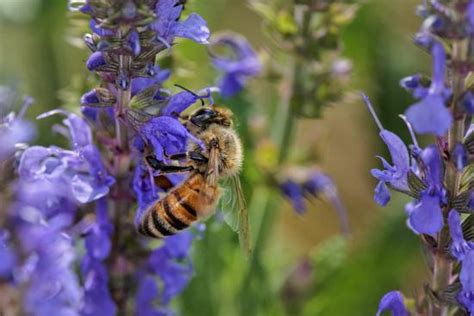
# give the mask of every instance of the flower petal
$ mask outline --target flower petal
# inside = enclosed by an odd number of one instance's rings
[[[401,191],[408,191],[407,177],[409,169],[409,155],[406,146],[400,138],[395,134],[387,130],[382,130],[379,135],[387,146],[391,156],[393,167],[391,167],[383,158],[382,161],[386,171],[381,171],[376,169],[372,170],[372,174],[379,180],[390,183],[391,186]]]
[[[422,78],[422,76],[418,74],[415,75],[403,78],[400,82],[400,86],[410,92],[411,92],[414,98],[419,99],[424,98],[428,93],[429,87],[423,85]]]
[[[223,72],[223,75],[219,82],[219,86],[221,93],[224,97],[230,97],[239,92],[244,87],[245,83],[249,78],[257,75],[261,70],[261,64],[256,53],[255,52],[248,41],[241,35],[233,33],[223,33],[214,37],[212,41],[211,48],[223,46],[222,47],[230,51],[226,54],[218,54],[211,50],[210,52],[213,64],[217,69]]]
[[[155,66],[152,68],[153,76],[149,77],[137,77],[132,79],[131,84],[131,89],[132,95],[135,95],[147,88],[153,85],[160,85],[169,78],[170,74],[171,74],[169,69],[161,70],[160,66]]]
[[[183,91],[173,95],[169,99],[168,104],[161,110],[161,115],[170,116],[176,116],[185,110],[193,104],[199,99],[197,95],[187,91]]]
[[[391,198],[390,191],[387,187],[383,181],[379,181],[375,189],[374,199],[378,204],[382,206],[386,206],[390,199]]]
[[[443,186],[442,181],[443,173],[443,165],[440,154],[438,149],[435,145],[431,145],[422,150],[421,155],[420,155],[424,165],[424,169],[426,169],[426,174],[423,179],[432,191],[433,189],[440,193],[441,193]]]
[[[89,126],[85,120],[77,115],[72,113],[70,113],[67,118],[63,121],[65,125],[69,128],[71,139],[72,147],[76,150],[86,146],[92,144],[92,134]]]
[[[470,250],[466,255],[462,262],[461,272],[459,277],[462,287],[462,289],[459,294],[457,298],[467,309],[471,314],[471,316],[474,312],[474,250]]]
[[[304,199],[303,193],[303,189],[301,185],[297,183],[290,179],[288,179],[280,185],[280,189],[282,192],[289,200],[291,202],[294,209],[298,214],[300,214],[304,213],[306,209]]]
[[[95,70],[101,66],[106,65],[106,62],[103,53],[99,51],[98,51],[91,54],[86,62],[86,64],[87,68],[91,71]]]
[[[218,84],[220,91],[221,95],[224,97],[231,97],[239,92],[243,89],[245,82],[245,80],[241,77],[239,77],[234,74],[225,74],[220,80]]]
[[[422,134],[434,134],[438,136],[444,135],[450,127],[452,123],[452,115],[444,103],[444,99],[441,95],[435,94],[430,94],[419,102],[411,106],[405,113],[406,117],[417,133]]]
[[[464,239],[462,230],[460,214],[454,209],[450,211],[448,217],[448,221],[449,229],[452,241],[451,248],[451,253],[460,261],[462,261],[467,253],[474,250],[474,243],[468,242]]]
[[[199,15],[195,13],[191,13],[188,18],[184,21],[177,23],[174,29],[175,36],[180,37],[187,38],[201,44],[207,44],[210,36],[210,31],[205,20]]]
[[[387,130],[382,130],[379,135],[387,146],[390,153],[393,165],[397,168],[397,175],[405,176],[409,169],[409,156],[407,148],[403,141],[395,134]]]
[[[438,196],[430,195],[426,193],[422,193],[421,198],[413,203],[407,204],[406,210],[409,216],[408,225],[416,234],[423,234],[434,235],[440,231],[443,226],[443,220],[442,211],[440,205],[440,201]]]
[[[378,309],[376,316],[380,316],[384,311],[391,311],[393,316],[408,316],[409,314],[404,304],[403,295],[398,291],[391,291],[384,295],[380,301]]]
[[[15,267],[17,259],[16,255],[12,248],[8,244],[8,232],[4,230],[0,230],[0,279],[10,279],[12,276],[13,270]]]
[[[465,95],[463,100],[463,104],[466,111],[471,114],[474,114],[474,94],[470,91],[468,91]]]

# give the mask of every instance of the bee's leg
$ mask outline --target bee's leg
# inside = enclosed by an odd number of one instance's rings
[[[201,153],[194,151],[187,151],[189,152],[185,152],[171,155],[167,157],[168,159],[175,160],[180,160],[184,159],[188,160],[192,160],[197,162],[206,163],[208,162],[208,158],[201,154]]]
[[[163,163],[156,159],[156,157],[152,155],[149,155],[145,157],[145,158],[149,166],[153,169],[159,171],[164,174],[165,173],[173,173],[186,172],[194,170],[194,166],[181,166],[167,165]]]
[[[160,175],[161,174],[174,173],[179,173],[193,171],[195,167],[191,166],[180,166],[166,165],[162,165],[159,170]]]

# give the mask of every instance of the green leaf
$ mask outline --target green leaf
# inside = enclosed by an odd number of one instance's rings
[[[474,164],[471,164],[464,168],[463,173],[461,177],[461,181],[460,190],[463,191],[473,189],[474,185]]]
[[[469,154],[474,154],[474,133],[470,133],[467,137],[465,141],[464,140],[464,144]]]
[[[421,192],[425,190],[426,189],[426,185],[423,182],[414,172],[410,171],[409,170],[408,177],[408,185],[411,192],[414,193],[415,196],[419,196]]]
[[[277,31],[278,31],[284,35],[294,35],[298,32],[298,28],[296,23],[292,15],[285,11],[283,11],[278,14],[275,24]]]
[[[463,221],[462,225],[463,235],[466,240],[470,241],[474,241],[474,214],[472,214],[468,216],[466,220]]]

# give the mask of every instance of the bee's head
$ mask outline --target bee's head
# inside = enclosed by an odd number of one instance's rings
[[[220,125],[226,127],[232,126],[232,119],[233,113],[229,109],[221,107],[215,107],[211,108],[205,107],[207,108],[201,108],[191,115],[190,121],[195,125],[203,129],[207,128],[209,125],[214,124]]]

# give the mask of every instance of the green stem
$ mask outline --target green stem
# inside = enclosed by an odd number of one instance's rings
[[[113,158],[113,171],[116,182],[113,191],[111,203],[114,225],[114,232],[112,240],[112,250],[108,262],[111,267],[112,275],[112,280],[113,298],[116,303],[119,315],[125,315],[129,312],[127,304],[129,291],[129,286],[126,273],[124,273],[120,267],[123,255],[121,251],[123,247],[125,234],[123,230],[124,226],[123,220],[129,218],[127,215],[131,208],[130,202],[126,193],[129,189],[129,183],[130,151],[128,147],[128,140],[127,129],[122,120],[123,114],[125,110],[129,106],[131,98],[131,92],[129,88],[128,90],[120,90],[117,100],[115,120],[116,142],[116,151]],[[120,58],[120,69],[128,69],[131,62],[131,57],[122,55]]]
[[[266,282],[264,279],[255,280],[258,271],[261,271],[262,264],[261,261],[261,255],[270,233],[272,227],[278,214],[279,204],[278,196],[274,193],[263,187],[256,189],[251,205],[256,207],[252,207],[250,211],[256,213],[263,208],[263,213],[259,222],[252,254],[247,272],[242,282],[241,293],[244,298],[244,302],[254,301],[256,297],[252,297],[254,292],[251,289],[251,281]],[[294,65],[290,67],[293,71],[290,77],[292,81],[288,86],[283,100],[280,104],[275,118],[273,138],[278,147],[278,155],[277,160],[279,169],[287,159],[292,138],[295,121],[295,116],[293,112],[294,106],[294,95],[298,66]],[[250,306],[245,306],[240,313],[244,315],[256,314],[253,310],[249,310]],[[259,201],[254,203],[254,199]]]
[[[288,158],[293,137],[295,121],[296,119],[295,111],[301,102],[300,98],[302,91],[301,73],[303,72],[305,64],[297,52],[293,52],[292,64],[289,68],[289,80],[284,87],[282,95],[282,99],[275,117],[273,138],[278,147],[277,170],[283,166]],[[254,203],[262,207],[264,211],[260,220],[250,264],[242,283],[241,292],[245,299],[244,303],[255,300],[254,293],[251,289],[251,282],[257,275],[257,271],[262,271],[260,279],[255,280],[260,283],[260,288],[269,288],[262,285],[261,284],[266,282],[262,267],[261,258],[262,252],[269,236],[270,232],[279,213],[279,200],[275,193],[263,188],[262,190],[256,190],[259,196],[254,198],[259,200],[259,203]],[[295,20],[299,24],[301,31],[302,37],[308,37],[311,14],[310,10],[300,11],[295,9]],[[247,315],[256,314],[255,311],[242,309],[242,314]]]

